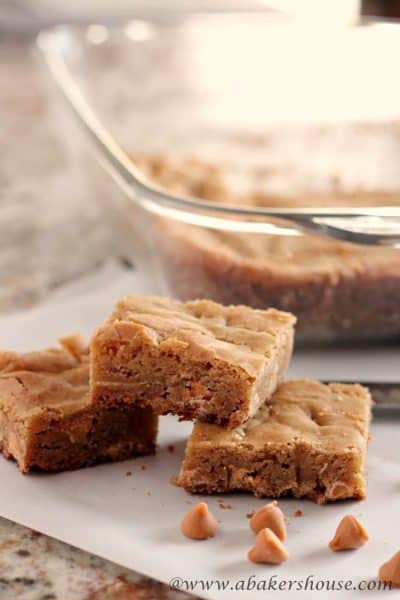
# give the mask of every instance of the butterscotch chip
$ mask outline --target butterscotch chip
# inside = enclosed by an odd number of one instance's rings
[[[282,382],[276,392],[254,417],[239,427],[231,430],[212,424],[197,422],[188,441],[178,483],[191,493],[220,493],[238,490],[252,492],[259,497],[277,497],[284,496],[307,497],[319,503],[348,498],[364,498],[366,491],[365,461],[371,400],[368,390],[360,385],[333,384],[327,385],[314,381],[297,380]]]
[[[278,506],[276,500],[259,509],[252,517],[250,520],[250,526],[254,533],[257,533],[261,530],[267,528],[274,532],[281,541],[285,541],[286,537],[286,525],[284,515],[282,511]]]
[[[218,528],[217,522],[213,514],[209,510],[208,506],[205,502],[200,502],[193,507],[185,516],[181,523],[181,531],[187,538],[198,540],[204,540],[215,536]]]
[[[380,567],[378,576],[379,580],[385,582],[390,583],[396,587],[400,587],[400,550],[389,560]]]
[[[355,549],[361,546],[367,542],[369,538],[367,531],[355,516],[351,515],[346,515],[340,522],[335,533],[334,537],[329,544],[329,548],[333,551],[338,551],[342,550]]]
[[[223,306],[207,300],[199,300],[185,303],[166,298],[128,296],[119,301],[111,317],[99,328],[92,341],[91,352],[92,359],[91,380],[93,402],[102,406],[133,404],[150,407],[158,414],[173,413],[186,420],[195,418],[224,425],[229,429],[239,425],[255,414],[260,406],[270,397],[283,377],[288,365],[292,351],[295,316],[274,309],[255,310],[245,306]]]
[[[285,561],[289,558],[289,554],[280,540],[271,529],[265,528],[258,532],[253,548],[248,552],[248,559],[252,562],[256,563],[275,564],[279,564]]]

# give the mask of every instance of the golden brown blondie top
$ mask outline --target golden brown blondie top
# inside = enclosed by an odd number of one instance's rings
[[[353,448],[365,448],[370,417],[371,398],[368,390],[360,385],[341,384],[335,383],[328,385],[308,380],[294,380],[281,383],[277,390],[267,404],[261,407],[255,416],[244,424],[233,430],[229,431],[212,424],[196,423],[189,443],[193,447],[203,446],[208,448],[235,447],[257,451],[272,445],[280,446],[289,443],[302,444],[329,452],[343,453]]]
[[[65,348],[49,348],[42,351],[19,353],[7,351],[0,351],[0,409],[10,416],[17,418],[23,418],[28,415],[42,410],[49,409],[60,411],[65,415],[79,410],[89,403],[89,361],[86,352],[82,349],[82,355],[75,357]],[[70,336],[68,341],[73,342]]]
[[[397,275],[399,271],[400,253],[392,248],[357,245],[317,235],[286,236],[276,235],[250,235],[246,233],[217,231],[178,223],[168,223],[169,233],[185,240],[195,248],[214,255],[216,260],[226,258],[263,269],[269,275],[303,279],[309,275],[351,276],[377,269],[384,269],[386,273]],[[225,180],[222,170],[215,164],[196,158],[162,155],[135,155],[130,157],[149,179],[170,191],[193,196],[201,199],[242,206],[257,206],[273,208],[331,206],[399,206],[400,197],[398,193],[358,190],[347,193],[337,190],[324,194],[302,194],[291,197],[256,194],[238,194]]]
[[[258,184],[262,182],[264,187],[268,177],[268,172],[256,169],[250,178],[247,192],[236,190],[226,175],[226,168],[230,171],[237,170],[231,162],[206,160],[200,157],[162,154],[150,154],[128,153],[134,163],[150,181],[169,191],[195,197],[201,199],[241,206],[286,208],[315,207],[321,206],[332,207],[400,206],[400,196],[399,192],[376,188],[375,190],[357,189],[346,190],[337,177],[332,177],[331,185],[324,191],[301,191],[295,194],[291,193],[287,194],[261,191]]]
[[[149,337],[153,343],[167,347],[172,351],[176,347],[189,347],[194,357],[204,360],[215,358],[231,364],[238,364],[251,375],[256,374],[265,360],[281,341],[281,336],[287,336],[294,326],[296,319],[293,315],[273,309],[257,310],[244,306],[224,306],[208,300],[197,300],[184,303],[177,300],[155,297],[142,297],[128,296],[119,301],[114,312],[106,323],[108,334],[110,325],[114,327],[116,336],[124,335],[124,325],[140,325],[143,329],[143,334]]]

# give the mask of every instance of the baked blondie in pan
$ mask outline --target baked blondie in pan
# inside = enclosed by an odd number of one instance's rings
[[[350,244],[322,237],[307,235],[294,237],[228,232],[183,224],[174,220],[158,219],[155,225],[157,235],[154,241],[166,284],[171,294],[183,300],[206,297],[223,304],[245,304],[261,310],[271,306],[298,316],[297,339],[307,341],[393,338],[400,336],[400,252],[395,249]],[[195,159],[174,157],[134,155],[133,159],[146,176],[168,190],[219,203],[248,206],[287,207],[400,205],[399,194],[378,191],[374,192],[357,191],[346,193],[339,189],[320,196],[303,194],[295,197],[264,195],[257,193],[240,194],[227,184],[222,172],[216,165]]]

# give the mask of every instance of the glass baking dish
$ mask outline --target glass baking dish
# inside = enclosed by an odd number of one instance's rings
[[[260,308],[275,306],[298,315],[298,339],[308,342],[393,339],[400,334],[400,143],[400,81],[390,67],[400,50],[400,26],[389,22],[364,22],[354,26],[298,24],[280,15],[232,13],[181,17],[159,21],[132,21],[116,29],[94,24],[83,29],[60,27],[40,34],[36,43],[54,92],[55,121],[75,168],[83,171],[93,187],[93,194],[107,212],[119,244],[149,279],[151,290],[185,299],[207,297],[225,303],[243,303]]]

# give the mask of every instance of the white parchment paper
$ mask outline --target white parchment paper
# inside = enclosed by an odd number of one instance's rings
[[[223,508],[217,496],[206,499],[220,522],[220,531],[214,539],[204,542],[189,541],[180,534],[179,521],[197,498],[170,484],[170,477],[178,473],[191,423],[180,423],[173,417],[160,418],[159,449],[157,455],[63,474],[22,476],[12,462],[0,459],[0,515],[163,581],[177,580],[181,588],[206,598],[260,598],[272,593],[283,598],[293,595],[297,598],[319,597],[325,591],[316,591],[316,586],[336,585],[348,581],[350,589],[331,592],[332,597],[360,596],[367,598],[385,597],[386,591],[353,589],[360,585],[374,587],[378,566],[400,548],[400,421],[381,420],[373,423],[368,462],[369,470],[368,498],[362,502],[348,502],[319,506],[308,501],[286,500],[279,503],[289,518],[287,546],[292,558],[280,567],[255,565],[247,561],[246,555],[254,540],[245,515],[265,503],[248,495],[229,495],[221,499],[232,508]],[[124,294],[142,292],[140,278],[111,264],[89,279],[56,294],[45,304],[30,311],[0,318],[0,347],[22,350],[38,348],[54,343],[58,336],[75,330],[89,334],[110,311],[116,298]],[[398,355],[395,349],[386,348],[375,352],[357,350],[298,352],[294,360],[290,375],[336,379],[395,379],[398,372]],[[333,553],[326,548],[341,517],[351,512],[362,520],[370,534],[370,542],[358,551]],[[297,509],[303,512],[302,518],[292,516]],[[397,597],[399,593],[392,591],[390,597]],[[303,589],[308,575],[308,588]],[[292,580],[292,591],[287,590]],[[167,449],[173,443],[174,451]]]

